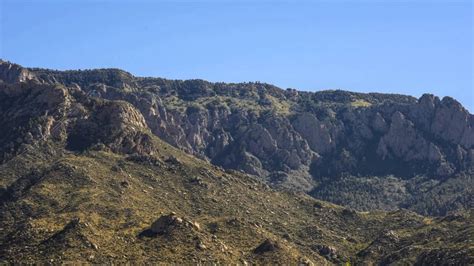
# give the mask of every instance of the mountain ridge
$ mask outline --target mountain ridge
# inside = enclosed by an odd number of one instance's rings
[[[227,169],[234,169],[258,176],[274,187],[308,192],[314,197],[335,202],[362,210],[408,208],[423,214],[443,215],[451,211],[472,207],[472,175],[474,167],[474,117],[455,100],[449,97],[440,98],[427,94],[419,98],[394,94],[358,93],[343,91],[301,92],[291,89],[283,90],[269,84],[259,83],[242,83],[236,84],[212,83],[201,80],[169,80],[158,78],[137,78],[125,71],[114,69],[75,71],[54,71],[35,68],[25,68],[3,62],[1,72],[6,73],[5,69],[13,69],[17,76],[14,80],[27,79],[44,84],[60,84],[74,88],[95,97],[128,102],[138,109],[152,133],[178,148]],[[380,194],[371,200],[366,191],[383,191],[385,186],[394,191]],[[455,195],[442,194],[441,198],[429,192],[436,191],[456,191]],[[11,80],[11,74],[2,74],[4,80]],[[417,201],[424,202],[426,206],[418,206]],[[369,202],[365,204],[356,204],[352,202]],[[386,203],[379,207],[382,198]],[[360,183],[367,185],[358,189]],[[355,201],[361,194],[365,196]]]
[[[217,166],[182,151],[159,138],[151,131],[142,112],[129,101],[104,99],[74,86],[23,81],[9,84],[0,82],[0,123],[5,126],[0,133],[0,150],[3,158],[0,170],[0,262],[16,264],[29,263],[61,263],[106,264],[110,263],[249,264],[291,264],[314,265],[357,264],[383,264],[398,263],[425,265],[437,263],[452,264],[473,264],[474,251],[470,243],[473,234],[472,211],[461,211],[442,217],[425,217],[407,210],[362,212],[315,199],[302,192],[289,192],[272,189],[261,177]]]

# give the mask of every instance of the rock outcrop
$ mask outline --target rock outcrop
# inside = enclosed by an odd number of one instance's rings
[[[269,239],[264,240],[259,246],[254,249],[254,253],[259,254],[263,254],[263,253],[275,251],[281,248],[279,244]]]
[[[151,231],[157,234],[165,234],[169,232],[174,228],[183,224],[183,219],[179,217],[178,217],[173,213],[168,215],[164,215],[157,219],[150,227]]]
[[[59,84],[46,84],[33,81],[27,81],[16,83],[0,83],[0,121],[4,127],[0,134],[0,147],[1,155],[0,159],[5,160],[20,151],[21,146],[37,144],[41,142],[54,141],[62,143],[70,150],[81,151],[91,148],[104,148],[121,153],[153,154],[154,146],[151,141],[149,129],[145,120],[140,112],[132,104],[121,101],[111,101],[100,99],[91,99],[83,92],[74,87],[69,87]]]
[[[26,69],[20,66],[21,65],[14,64],[4,61],[0,59],[0,72],[1,80],[2,80],[7,83],[24,82],[35,79],[35,75]]]

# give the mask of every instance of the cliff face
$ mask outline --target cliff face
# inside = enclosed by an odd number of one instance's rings
[[[353,206],[360,209],[408,207],[423,213],[442,214],[448,211],[473,205],[472,190],[472,176],[474,172],[474,117],[454,99],[446,97],[441,100],[435,96],[427,94],[418,99],[409,96],[371,93],[365,94],[342,91],[300,92],[291,89],[282,90],[271,85],[259,83],[226,84],[222,83],[211,83],[200,80],[183,81],[135,77],[124,71],[112,69],[61,72],[41,69],[29,69],[3,62],[0,66],[0,79],[7,83],[30,81],[45,85],[65,86],[95,99],[119,100],[129,103],[135,110],[131,116],[137,117],[137,127],[147,128],[155,135],[176,147],[225,168],[236,169],[261,177],[274,186],[306,191],[316,197],[350,206],[355,197],[384,186],[392,186],[396,192],[379,195],[388,198],[387,204],[382,206],[376,204],[377,199],[363,198],[369,204]],[[442,197],[437,202],[420,187],[436,188],[442,191],[456,190],[455,196]],[[99,119],[113,119],[96,115],[76,124],[78,130],[92,130]],[[417,198],[422,196],[430,207],[413,206]],[[119,107],[104,107],[107,114],[123,112]],[[354,184],[354,179],[366,184],[362,188]],[[93,139],[105,138],[92,132]],[[124,149],[130,148],[123,144],[114,144]],[[52,95],[45,98],[54,99],[62,96]],[[129,129],[135,127],[125,123],[123,127]]]
[[[134,107],[126,102],[101,100],[88,97],[86,93],[74,87],[68,88],[60,84],[38,83],[30,81],[10,84],[6,83],[0,83],[0,121],[2,128],[0,135],[0,160],[5,161],[18,154],[48,141],[52,141],[60,144],[73,151],[82,151],[99,146],[120,153],[141,153],[146,154],[153,153],[153,145],[150,140],[150,133],[142,114]]]

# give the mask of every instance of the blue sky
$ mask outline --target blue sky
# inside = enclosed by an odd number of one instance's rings
[[[352,1],[168,1],[82,1],[60,0],[42,1],[0,0],[0,57],[25,66],[34,66],[58,69],[78,69],[110,67],[122,68],[138,76],[156,76],[181,79],[200,78],[212,81],[238,82],[243,81],[259,81],[271,83],[284,88],[290,87],[304,90],[341,89],[365,92],[390,92],[419,96],[424,92],[454,97],[472,112],[474,111],[473,50],[473,1],[440,0]]]

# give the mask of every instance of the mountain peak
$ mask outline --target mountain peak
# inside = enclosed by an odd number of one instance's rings
[[[0,80],[6,83],[24,82],[35,79],[35,76],[31,72],[24,68],[19,65],[6,61],[0,60]]]

